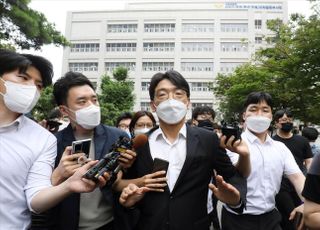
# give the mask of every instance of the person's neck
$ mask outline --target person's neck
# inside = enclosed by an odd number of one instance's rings
[[[72,122],[72,124],[71,124],[73,129],[74,135],[75,136],[79,137],[90,136],[93,132],[95,130],[91,129],[92,130],[85,129],[81,126]]]
[[[265,132],[261,133],[256,133],[250,130],[250,132],[254,134],[260,141],[262,143],[264,143],[266,140],[268,135],[268,131],[266,130]]]
[[[0,127],[5,126],[11,123],[17,119],[20,115],[19,113],[14,112],[10,110],[4,105],[2,101],[0,101]]]
[[[293,133],[291,132],[285,132],[280,129],[277,130],[277,135],[282,138],[287,139],[291,138],[293,135]]]
[[[174,142],[177,138],[179,134],[180,130],[183,126],[185,124],[183,118],[183,120],[176,124],[171,125],[171,124],[164,123],[164,122],[160,120],[159,123],[160,128],[161,128],[163,133],[170,143],[174,143]]]

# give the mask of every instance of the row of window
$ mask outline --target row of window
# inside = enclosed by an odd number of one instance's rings
[[[181,52],[213,52],[214,48],[214,42],[182,42],[181,47]],[[143,43],[143,52],[173,52],[175,49],[175,44],[172,42],[162,42],[156,43],[147,42]],[[106,52],[137,52],[137,43],[106,43]],[[248,44],[240,42],[222,42],[220,47],[222,52],[248,52]],[[84,44],[73,44],[71,47],[71,52],[99,52],[99,43],[86,43]],[[262,37],[256,37],[254,42],[260,44],[262,41]]]
[[[187,33],[210,33],[214,32],[215,23],[183,23],[181,28],[182,32]],[[144,23],[144,32],[149,33],[160,33],[167,32],[165,33],[175,32],[176,28],[175,23]],[[107,29],[108,33],[136,33],[138,28],[138,24],[108,24]],[[224,32],[243,33],[248,32],[248,23],[221,23],[220,27],[220,31]],[[255,25],[255,29],[261,29],[262,25],[262,19],[256,19],[254,23]]]
[[[214,69],[214,62],[181,62],[181,71],[194,72],[212,72]],[[174,69],[174,62],[143,62],[142,67],[143,71],[166,71]],[[69,70],[76,72],[93,72],[98,71],[98,62],[87,62],[85,63],[69,63]],[[118,67],[122,66],[126,68],[130,71],[135,71],[136,67],[136,62],[105,62],[105,72],[111,72]],[[236,62],[220,62],[220,71],[224,73],[229,73],[234,71],[237,67],[244,63]]]

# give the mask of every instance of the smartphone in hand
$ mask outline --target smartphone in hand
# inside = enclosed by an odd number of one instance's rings
[[[91,143],[91,139],[82,139],[84,140],[80,140],[74,141],[72,143],[72,154],[79,153],[84,153],[85,155],[85,156],[78,158],[78,163],[84,164],[89,157]]]
[[[160,158],[154,158],[152,173],[159,171],[165,171],[167,172],[169,164],[169,162]]]
[[[222,134],[226,136],[226,141],[224,142],[227,142],[231,136],[234,136],[235,138],[232,144],[237,140],[241,139],[241,131],[239,127],[228,126],[225,126],[221,127]]]

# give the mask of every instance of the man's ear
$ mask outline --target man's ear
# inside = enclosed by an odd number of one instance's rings
[[[246,117],[246,112],[243,112],[242,115],[242,119],[245,123],[246,119],[245,120]]]
[[[153,100],[152,102],[151,100],[150,105],[152,112],[156,112],[156,107]]]
[[[61,105],[60,104],[59,109],[63,116],[69,116],[68,111],[65,105]]]

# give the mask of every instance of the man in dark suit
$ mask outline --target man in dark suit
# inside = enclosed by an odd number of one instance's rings
[[[161,158],[169,162],[167,173],[167,186],[163,187],[160,183],[164,178],[150,178],[148,186],[138,188],[135,184],[130,184],[123,189],[120,199],[120,203],[127,207],[135,206],[140,209],[141,213],[137,229],[144,230],[168,229],[173,230],[209,230],[209,219],[207,213],[207,201],[208,185],[215,169],[220,176],[216,177],[216,185],[210,184],[209,186],[218,199],[228,204],[237,211],[241,212],[245,203],[246,187],[246,180],[239,175],[238,171],[245,177],[250,174],[249,152],[246,143],[238,141],[232,144],[234,137],[230,138],[225,144],[226,137],[221,137],[221,145],[240,155],[239,164],[234,168],[223,148],[219,148],[219,140],[215,133],[196,127],[190,127],[185,124],[185,118],[190,101],[190,90],[187,81],[176,71],[155,74],[151,81],[149,91],[152,110],[157,113],[159,120],[159,127],[149,134],[148,142],[143,146],[137,149],[137,158],[133,165],[125,176],[129,178],[135,178],[150,174],[153,166],[153,159]],[[222,176],[231,184],[225,182]]]
[[[91,138],[92,140],[89,153],[89,159],[100,159],[109,151],[120,136],[127,136],[127,134],[119,129],[107,126],[100,123],[100,109],[97,96],[94,90],[92,83],[83,74],[72,72],[68,72],[54,84],[53,94],[62,114],[69,117],[70,121],[69,126],[56,134],[57,140],[57,155],[55,167],[51,180],[53,184],[59,184],[74,173],[74,172],[82,163],[76,160],[83,156],[83,153],[71,154],[72,147],[71,146],[73,141]],[[110,186],[99,189],[87,194],[79,194],[71,195],[60,203],[52,212],[53,218],[54,229],[64,230],[89,229],[112,230],[117,228],[121,230],[121,226],[114,217],[114,207],[113,197]],[[119,158],[121,166],[127,168],[132,164],[135,157],[135,152],[128,150]]]

